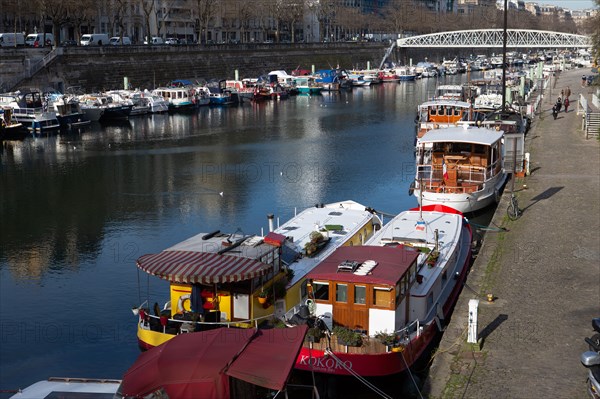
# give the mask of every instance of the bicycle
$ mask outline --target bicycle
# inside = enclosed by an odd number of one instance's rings
[[[507,214],[510,220],[514,221],[518,219],[522,214],[522,209],[520,209],[518,205],[518,201],[514,193],[511,193],[511,197],[510,202],[507,208]]]

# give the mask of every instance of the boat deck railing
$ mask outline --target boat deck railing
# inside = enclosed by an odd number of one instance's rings
[[[216,321],[212,322],[204,321],[196,321],[189,319],[176,319],[163,315],[161,316],[153,315],[139,309],[139,323],[142,329],[157,331],[161,331],[168,334],[176,335],[183,332],[191,332],[199,330],[213,329],[218,327],[235,328],[258,328],[258,325],[265,320],[275,316],[272,314],[251,319],[232,321]]]
[[[481,190],[485,181],[491,176],[491,171],[494,165],[486,167],[471,165],[457,165],[456,168],[448,172],[453,174],[453,178],[448,178],[444,179],[442,165],[421,164],[416,166],[418,171],[416,186],[418,189],[422,186],[425,191],[431,191],[441,193],[472,193]]]

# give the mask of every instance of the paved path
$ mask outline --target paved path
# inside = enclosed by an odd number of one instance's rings
[[[590,73],[590,69],[577,69],[564,72],[555,78],[554,87],[547,91],[541,106],[541,115],[537,117],[526,141],[527,150],[531,153],[531,175],[514,183],[520,206],[525,209],[523,216],[513,223],[506,218],[506,209],[511,187],[509,183],[491,225],[501,226],[507,230],[488,231],[481,251],[472,269],[447,331],[440,345],[440,352],[435,358],[422,395],[432,398],[508,398],[513,399],[542,397],[559,398],[586,398],[585,383],[587,373],[579,361],[579,355],[588,348],[583,339],[591,334],[591,318],[600,316],[600,164],[599,140],[585,140],[581,129],[581,116],[576,115],[578,93],[591,93],[591,88],[581,88],[581,75]],[[465,344],[468,300],[477,297],[476,293],[492,293],[497,298],[492,304],[480,297],[479,332],[483,339],[482,351],[474,350]],[[567,86],[571,88],[571,105],[567,114],[561,112],[557,120],[553,120],[550,110],[561,89]]]

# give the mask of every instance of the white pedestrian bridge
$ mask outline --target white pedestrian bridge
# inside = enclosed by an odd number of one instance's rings
[[[503,47],[503,29],[481,29],[479,30],[466,30],[441,32],[398,39],[396,45],[401,48],[494,48]],[[587,36],[572,34],[561,32],[515,29],[507,29],[507,48],[514,48],[586,48],[591,47],[591,38]]]

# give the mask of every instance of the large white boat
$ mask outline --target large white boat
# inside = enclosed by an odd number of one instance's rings
[[[341,246],[363,244],[381,224],[381,219],[363,206],[351,200],[307,208],[282,225],[265,235],[246,235],[240,232],[225,234],[218,231],[199,234],[156,254],[144,255],[137,260],[138,269],[170,282],[170,296],[161,308],[153,297],[133,310],[137,316],[137,335],[140,348],[147,349],[157,346],[182,333],[221,327],[251,327],[270,322],[274,316],[281,317],[292,307],[307,296],[306,275],[325,257]]]
[[[310,329],[307,334],[314,342],[303,345],[296,363],[297,369],[335,375],[351,375],[365,377],[397,376],[421,361],[426,361],[435,338],[450,315],[465,279],[471,258],[471,229],[463,215],[449,207],[436,206],[402,212],[388,223],[361,247],[340,247],[307,275],[310,285],[308,307],[317,327]],[[298,305],[296,317],[301,313]]]
[[[503,130],[472,126],[465,124],[461,126],[430,130],[417,140],[416,151],[416,177],[414,185],[414,194],[423,206],[439,204],[448,206],[464,213],[473,212],[483,208],[498,200],[507,175],[504,165],[504,134]]]

